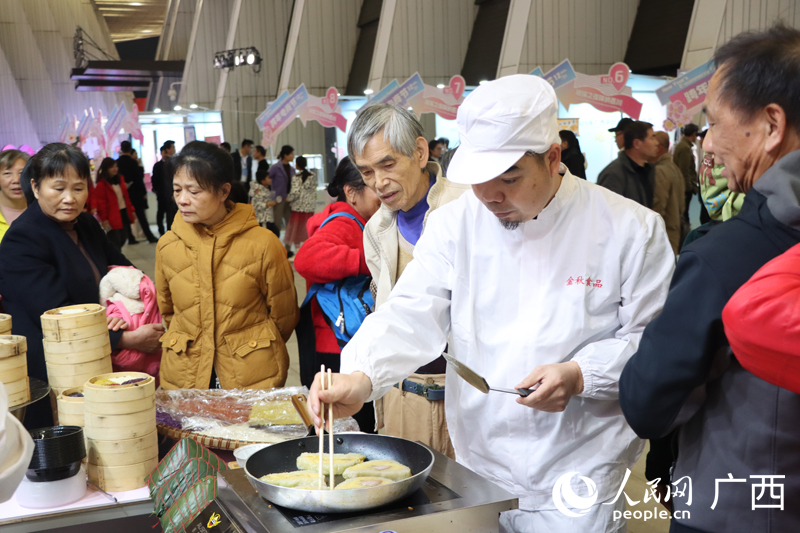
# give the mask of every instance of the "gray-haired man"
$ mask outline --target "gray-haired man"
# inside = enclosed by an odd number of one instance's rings
[[[357,117],[348,136],[348,150],[351,159],[363,176],[365,183],[379,195],[382,206],[366,225],[364,239],[366,260],[374,281],[376,308],[382,305],[413,256],[413,250],[421,234],[429,212],[457,197],[470,188],[449,183],[443,176],[439,164],[429,161],[428,143],[421,125],[412,113],[388,104],[370,106]],[[445,360],[441,356],[402,381],[382,399],[383,419],[387,434],[420,441],[453,458],[454,454],[445,419],[444,400]],[[381,420],[379,404],[377,421],[380,427]]]

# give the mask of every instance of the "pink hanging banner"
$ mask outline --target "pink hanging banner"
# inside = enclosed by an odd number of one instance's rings
[[[410,99],[409,105],[418,117],[424,113],[434,113],[448,120],[455,120],[457,115],[458,108],[463,100],[463,95],[466,85],[464,78],[457,74],[450,79],[448,86],[440,88],[425,84],[423,91],[415,95]]]
[[[327,92],[325,97],[321,97],[309,96],[307,101],[301,108],[299,112],[300,119],[305,127],[308,120],[312,120],[316,121],[325,127],[336,127],[345,133],[347,125],[347,119],[341,114],[341,106],[338,105],[338,92],[335,87],[330,87]]]
[[[143,143],[143,136],[140,123],[138,117],[138,106],[134,102],[131,112],[125,115],[121,125],[123,130],[141,143]]]
[[[622,112],[637,120],[641,114],[642,103],[633,98],[631,88],[626,85],[630,74],[628,66],[624,63],[616,63],[611,66],[607,75],[592,76],[576,72],[567,58],[545,74],[539,67],[530,74],[545,78],[554,87],[557,96],[562,105],[568,110],[571,104],[588,103],[600,111],[609,112]]]

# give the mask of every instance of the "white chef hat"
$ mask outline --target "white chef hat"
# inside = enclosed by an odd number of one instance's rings
[[[464,101],[457,111],[457,122],[460,140],[460,144],[448,168],[447,177],[450,181],[462,184],[480,184],[495,178],[511,167],[528,151],[544,153],[555,143],[560,144],[557,121],[558,102],[553,88],[548,82],[538,76],[521,74],[508,76],[480,85]]]

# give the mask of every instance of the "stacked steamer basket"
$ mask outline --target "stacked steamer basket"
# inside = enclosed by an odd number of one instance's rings
[[[83,386],[64,390],[57,398],[57,405],[59,421],[59,425],[84,427],[84,405]]]
[[[122,372],[95,376],[84,385],[84,416],[87,444],[89,480],[98,485],[102,490],[114,492],[132,490],[146,485],[145,479],[158,465],[158,441],[156,429],[155,379],[147,374],[132,372]]]
[[[6,314],[0,314],[0,335],[10,335],[11,333],[12,323],[11,316]]]
[[[62,426],[76,426],[84,428],[84,405],[83,386],[64,390],[57,398],[58,424]],[[86,442],[86,449],[88,452],[88,442]],[[86,463],[86,458],[82,461]]]
[[[89,378],[112,371],[111,350],[105,308],[97,304],[83,304],[54,309],[44,313],[41,318],[44,341],[43,345],[49,384],[57,395],[67,389],[82,386]]]
[[[5,386],[9,399],[9,407],[23,404],[30,401],[30,391],[27,370],[27,345],[25,337],[16,335],[1,335],[0,340],[0,380]]]

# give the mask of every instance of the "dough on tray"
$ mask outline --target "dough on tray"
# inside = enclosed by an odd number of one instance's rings
[[[260,480],[270,484],[284,487],[304,489],[318,489],[319,485],[319,477],[316,472],[300,471],[270,474],[261,477]],[[326,482],[323,478],[322,483],[323,488],[327,488]]]
[[[361,463],[346,469],[343,473],[344,479],[350,479],[362,477],[372,477],[389,479],[395,481],[399,481],[411,477],[411,473],[410,468],[394,460],[375,460]]]
[[[334,453],[334,475],[341,475],[348,468],[364,462],[366,458],[363,454],[353,453],[344,454]],[[305,453],[301,454],[297,459],[297,467],[301,470],[312,471],[317,473],[319,469],[319,453]],[[330,463],[329,454],[325,453],[323,456],[323,475],[330,475]]]
[[[356,477],[358,478],[348,479],[336,486],[334,490],[341,490],[356,489],[368,488],[395,483],[392,480],[378,477]]]

